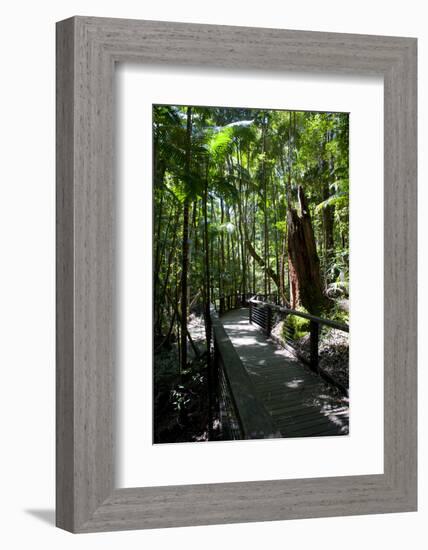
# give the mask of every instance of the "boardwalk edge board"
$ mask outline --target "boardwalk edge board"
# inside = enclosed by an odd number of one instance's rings
[[[415,511],[417,507],[417,406],[416,341],[417,281],[416,240],[417,218],[416,197],[417,125],[417,40],[412,38],[237,27],[85,17],[74,17],[57,23],[57,247],[56,488],[56,526],[77,533],[131,529],[143,529],[334,516]],[[281,72],[290,71],[382,76],[384,86],[384,473],[337,477],[130,488],[115,487],[116,449],[115,416],[115,287],[114,70],[117,62],[221,69]]]

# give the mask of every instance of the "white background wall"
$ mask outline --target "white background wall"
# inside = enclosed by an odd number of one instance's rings
[[[54,93],[54,22],[72,15],[89,15],[346,32],[415,36],[419,38],[419,111],[420,143],[419,166],[421,226],[420,231],[420,281],[428,277],[424,237],[427,203],[427,164],[423,154],[427,147],[427,95],[428,29],[422,0],[410,0],[406,2],[362,0],[346,1],[301,0],[297,2],[276,1],[220,0],[209,2],[198,0],[154,0],[143,3],[129,0],[70,0],[66,3],[50,0],[35,2],[16,0],[2,6],[0,26],[1,54],[0,119],[1,161],[0,236],[1,242],[0,413],[1,477],[0,494],[1,542],[3,548],[39,547],[44,549],[151,548],[230,548],[234,545],[248,549],[281,547],[322,550],[340,545],[347,549],[386,547],[390,550],[406,547],[423,548],[426,544],[427,501],[428,485],[425,464],[428,459],[426,429],[428,407],[424,392],[428,377],[426,369],[420,368],[420,407],[420,509],[419,513],[219,526],[73,536],[53,527],[54,486]],[[420,284],[421,304],[427,303],[426,285]],[[428,325],[421,314],[420,335],[425,334]],[[426,364],[427,353],[421,348],[420,365]]]

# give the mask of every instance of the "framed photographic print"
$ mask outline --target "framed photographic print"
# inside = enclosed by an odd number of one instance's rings
[[[416,39],[76,17],[57,23],[57,526],[75,532],[163,527],[416,510]]]

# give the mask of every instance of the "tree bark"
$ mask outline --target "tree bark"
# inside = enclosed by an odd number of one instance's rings
[[[324,295],[321,280],[319,259],[316,248],[316,244],[308,205],[302,187],[298,186],[298,195],[300,206],[300,212],[292,208],[288,209],[288,255],[289,263],[291,308],[302,306],[311,314],[319,314],[329,306],[329,301]]]

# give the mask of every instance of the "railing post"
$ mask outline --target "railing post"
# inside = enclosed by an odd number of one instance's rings
[[[319,356],[318,352],[319,338],[319,325],[316,321],[311,321],[310,324],[310,362],[312,369],[319,371]]]
[[[220,316],[224,314],[225,312],[225,300],[223,294],[220,298],[219,303],[220,301],[219,308],[219,312]]]
[[[212,364],[211,364],[213,376],[212,377],[213,387],[214,393],[213,400],[214,408],[217,418],[220,414],[220,388],[219,365],[219,354],[217,342],[213,330],[213,345]]]
[[[249,323],[252,324],[252,308],[253,306],[251,300],[249,303]]]
[[[267,336],[270,336],[271,331],[272,327],[272,309],[268,306],[266,306],[267,311],[266,320],[266,332]]]

